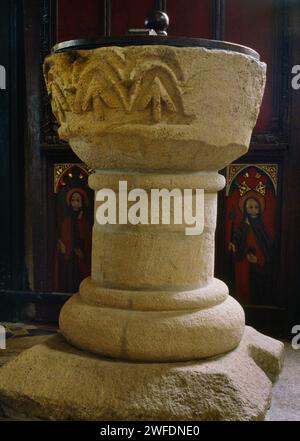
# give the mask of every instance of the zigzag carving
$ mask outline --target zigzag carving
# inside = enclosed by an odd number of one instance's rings
[[[57,55],[48,58],[44,66],[44,72],[48,93],[51,97],[53,112],[60,123],[66,122],[66,112],[78,114],[92,111],[96,120],[105,120],[106,109],[122,109],[125,115],[137,112],[149,112],[150,116],[149,123],[187,123],[193,118],[185,113],[181,87],[182,73],[178,65],[174,63],[169,65],[160,59],[151,58],[140,63],[135,64],[133,60],[127,60],[122,52],[112,49],[102,56],[82,56],[78,53],[73,53],[71,58],[69,54],[61,54],[57,60]]]

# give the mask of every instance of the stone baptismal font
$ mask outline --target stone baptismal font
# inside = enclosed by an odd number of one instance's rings
[[[158,25],[154,32],[134,33],[122,38],[105,38],[97,41],[75,40],[57,45],[44,62],[44,75],[53,111],[60,126],[59,133],[81,160],[95,171],[89,178],[89,185],[96,192],[104,188],[118,192],[120,181],[127,181],[128,191],[135,189],[204,189],[204,231],[198,235],[185,235],[185,224],[128,224],[100,225],[95,218],[100,201],[95,198],[91,277],[82,282],[79,291],[63,306],[60,316],[61,333],[23,353],[0,370],[0,401],[6,414],[25,415],[44,419],[105,420],[263,420],[270,405],[272,384],[282,367],[283,344],[246,326],[243,308],[229,295],[227,285],[214,277],[214,248],[217,208],[217,192],[225,187],[225,178],[217,172],[247,152],[253,128],[257,120],[265,85],[266,67],[254,50],[234,44],[209,40],[166,37],[163,26]]]

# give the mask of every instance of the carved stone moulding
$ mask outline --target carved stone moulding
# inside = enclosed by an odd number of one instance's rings
[[[105,47],[92,50],[81,50],[54,54],[48,57],[44,66],[44,73],[54,113],[60,125],[59,136],[69,143],[76,154],[90,167],[96,169],[169,170],[175,171],[212,170],[221,169],[238,157],[247,152],[252,130],[256,122],[265,82],[265,65],[248,55],[233,52],[200,48],[180,48],[162,45],[137,47]]]

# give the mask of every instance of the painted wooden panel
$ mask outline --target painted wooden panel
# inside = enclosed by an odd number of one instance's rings
[[[179,1],[169,0],[167,3],[167,10],[170,20],[169,35],[193,37],[210,38],[211,36],[211,19],[210,17],[212,0],[199,0]]]
[[[57,0],[57,42],[73,39],[82,38],[96,38],[104,35],[104,0],[72,0],[72,3],[68,0]]]
[[[83,2],[79,0],[73,0],[71,5],[68,0],[57,0],[57,41],[62,41],[77,38],[96,38],[105,34],[104,30],[105,14],[107,14],[106,18],[108,21],[111,14],[111,34],[116,36],[125,35],[130,28],[144,28],[144,21],[150,10],[159,4],[153,0],[132,0],[124,2],[124,0],[114,0],[106,1],[86,0]],[[210,38],[211,34],[211,6],[212,2],[209,0],[189,0],[188,5],[184,2],[175,0],[166,2],[166,9],[170,19],[169,35]]]
[[[257,51],[261,56],[261,60],[267,63],[268,68],[267,73],[267,84],[260,114],[256,128],[259,130],[264,131],[271,128],[272,108],[272,75],[273,65],[272,48],[273,26],[273,0],[226,0],[225,15],[225,40],[251,47]]]
[[[277,164],[257,164],[253,165],[241,164],[235,164],[227,167],[226,209],[226,227],[225,231],[228,267],[227,272],[228,281],[232,294],[244,305],[276,305],[277,300],[274,296],[274,260],[276,245],[276,227],[278,168]]]
[[[130,28],[144,28],[144,21],[146,17],[150,11],[154,6],[154,0],[131,0],[124,3],[124,0],[111,0],[111,35],[121,36],[127,34]]]
[[[87,183],[90,170],[82,164],[54,164],[54,171],[55,214],[55,221],[56,227],[53,254],[53,290],[57,292],[66,292],[73,293],[78,291],[79,285],[82,280],[90,275],[91,267],[91,249],[93,217],[93,193],[89,188]]]

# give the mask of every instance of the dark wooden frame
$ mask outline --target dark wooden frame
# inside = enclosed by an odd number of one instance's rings
[[[0,221],[1,225],[0,270],[0,290],[13,289],[21,289],[25,287],[24,242],[24,196],[25,192],[24,183],[23,115],[24,105],[23,83],[24,79],[22,37],[19,31],[22,27],[20,5],[18,1],[13,0],[9,2],[1,2],[0,25],[0,34],[1,46],[0,63],[6,68],[6,90],[1,90],[0,105],[1,122],[0,129],[0,151],[1,159],[0,163],[1,189],[1,214]]]
[[[225,1],[227,0],[212,0],[211,15],[211,38],[213,39],[220,40],[224,40],[225,18]]]
[[[167,0],[155,0],[154,4],[154,8],[158,10],[160,10],[164,12],[167,12]]]
[[[299,117],[300,113],[300,92],[292,90],[291,85],[291,72],[292,66],[300,64],[300,3],[294,0],[289,3],[290,31],[290,52],[291,56],[288,68],[289,75],[288,79],[289,89],[289,140],[288,149],[286,153],[284,177],[283,205],[282,210],[284,214],[283,218],[281,235],[284,243],[284,248],[282,254],[282,265],[281,272],[282,276],[281,285],[281,289],[286,293],[287,327],[287,331],[291,337],[291,330],[292,326],[300,324],[300,280],[299,273],[300,251],[300,199],[299,195],[300,181],[300,121]]]

